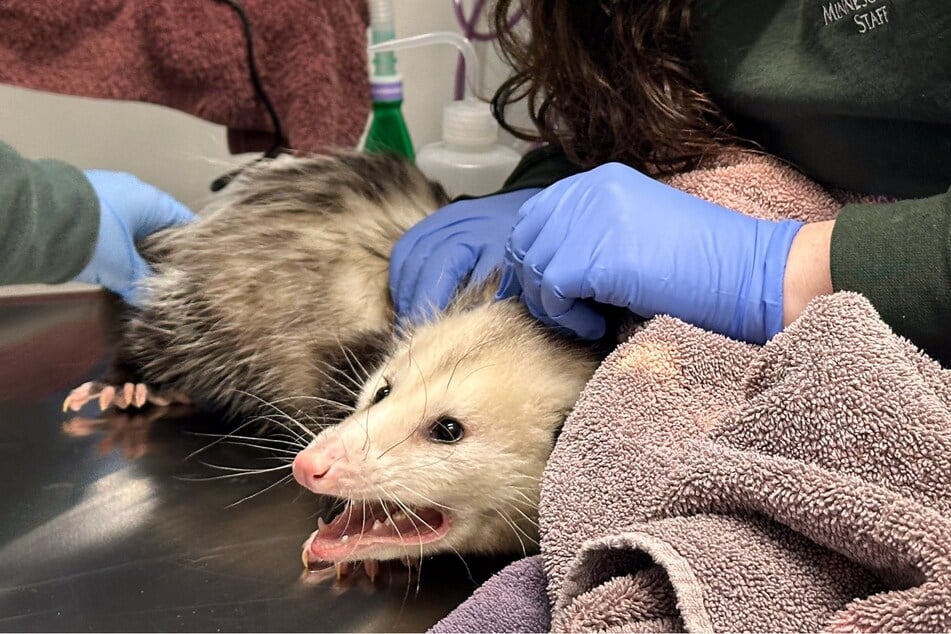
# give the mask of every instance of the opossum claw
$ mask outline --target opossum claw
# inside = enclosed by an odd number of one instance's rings
[[[114,401],[117,394],[116,386],[108,385],[103,388],[99,395],[99,404],[100,410],[106,410]]]
[[[86,382],[72,390],[64,400],[62,408],[63,412],[70,410],[75,411],[79,411],[86,403],[97,398],[100,394],[104,384],[97,382]]]
[[[147,402],[148,396],[148,389],[143,383],[137,383],[134,387],[134,394],[132,402],[136,407],[141,408]]]
[[[122,396],[124,407],[128,407],[134,403],[135,394],[136,388],[135,384],[127,382],[123,386]]]

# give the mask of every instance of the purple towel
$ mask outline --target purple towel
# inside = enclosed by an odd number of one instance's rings
[[[545,632],[549,631],[550,617],[546,593],[545,577],[540,557],[532,556],[515,562],[492,577],[461,606],[434,626],[430,631],[441,634],[476,632]]]

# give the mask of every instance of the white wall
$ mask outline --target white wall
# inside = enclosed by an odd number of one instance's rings
[[[190,206],[199,207],[209,194],[209,183],[232,164],[240,162],[242,157],[230,156],[227,151],[224,128],[171,109],[151,104],[97,100],[38,92],[0,85],[0,138],[30,158],[54,157],[84,168],[100,168],[127,171],[168,191]]]
[[[233,166],[249,160],[250,156],[233,156],[228,153],[224,128],[171,109],[150,104],[98,100],[44,93],[0,85],[0,138],[31,158],[49,157],[62,159],[83,168],[99,168],[128,171],[170,193],[192,208],[199,208],[210,198],[209,183]],[[398,52],[398,69],[404,77],[405,98],[403,111],[416,148],[439,139],[442,106],[452,99],[457,55],[452,47],[440,46]],[[439,30],[459,31],[450,0],[394,0],[397,38]],[[483,63],[481,93],[489,96],[505,75],[505,69],[490,45],[476,44]],[[0,291],[7,294],[25,291],[8,287]],[[473,3],[469,0],[465,4],[468,11]]]

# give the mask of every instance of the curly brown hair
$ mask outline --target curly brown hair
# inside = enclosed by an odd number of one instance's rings
[[[503,57],[514,67],[514,74],[502,84],[492,99],[492,109],[501,126],[519,138],[561,144],[570,160],[586,168],[616,160],[657,176],[695,168],[705,159],[744,144],[732,134],[730,125],[722,111],[701,89],[689,66],[689,0],[601,0],[496,0],[494,20]],[[520,129],[506,120],[506,106],[527,98],[528,113],[538,130]],[[529,22],[529,34],[511,26],[509,17],[523,6]]]

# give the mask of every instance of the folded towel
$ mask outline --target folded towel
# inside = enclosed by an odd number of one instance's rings
[[[951,620],[951,374],[891,332],[864,298],[850,292],[813,300],[801,318],[762,348],[732,341],[668,317],[657,318],[616,350],[596,373],[567,422],[542,482],[542,543],[556,630],[636,629],[661,632],[681,623],[687,631],[772,631],[859,630],[947,631]],[[650,574],[663,580],[652,585],[643,580]],[[635,605],[638,609],[619,612],[618,605]]]
[[[567,421],[543,477],[540,513],[541,548],[554,631],[948,630],[951,618],[951,375],[881,323],[871,305],[857,294],[841,293],[812,301],[800,319],[762,348],[726,339],[663,315],[640,327],[599,368]],[[820,220],[833,217],[844,196],[831,196],[789,168],[767,157],[748,157],[736,162],[675,177],[671,184],[753,216]],[[499,579],[499,595],[519,589],[512,579]],[[482,596],[484,614],[494,610]],[[471,630],[485,629],[470,618]]]
[[[0,4],[0,81],[29,88],[81,96],[159,103],[228,127],[233,152],[267,148],[271,143],[274,130],[266,110],[254,91],[247,64],[245,38],[237,12],[219,0],[180,2],[173,0],[8,0]],[[328,146],[354,146],[362,133],[370,107],[366,46],[367,8],[364,0],[336,0],[327,3],[308,0],[243,0],[253,32],[255,56],[261,81],[279,116],[290,146],[300,151],[315,151]]]

